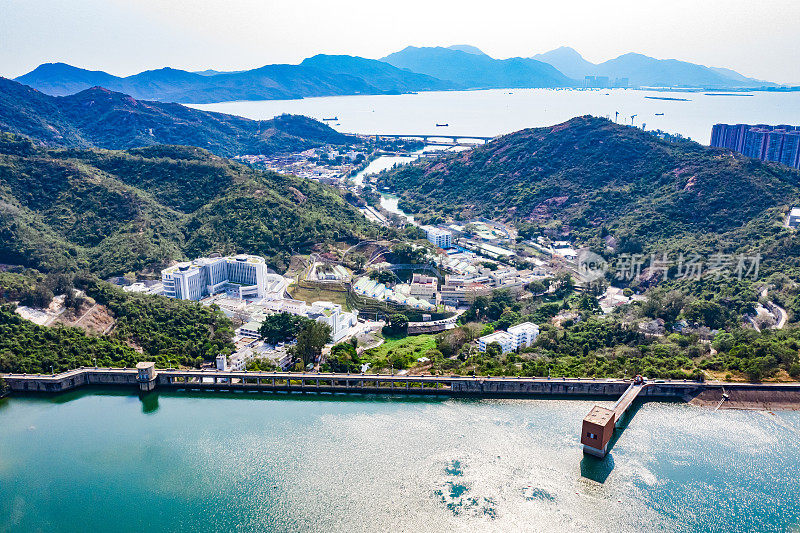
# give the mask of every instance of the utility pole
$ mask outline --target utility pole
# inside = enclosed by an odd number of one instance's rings
[[[615,121],[613,122],[617,123],[618,121],[619,112],[617,112],[619,111],[615,112]]]

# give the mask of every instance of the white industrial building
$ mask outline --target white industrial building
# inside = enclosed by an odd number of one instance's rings
[[[233,298],[244,299],[251,298],[264,298],[270,291],[272,285],[284,284],[285,280],[279,275],[269,273],[264,257],[241,254],[235,256],[208,258],[198,258],[193,261],[181,263],[162,270],[163,294],[169,297],[186,300],[199,300],[208,296],[224,292]]]
[[[528,347],[534,343],[539,334],[539,327],[535,324],[530,322],[526,322],[515,326],[509,327],[507,331],[498,331],[482,337],[478,338],[478,347],[480,352],[486,352],[487,345],[497,342],[501,347],[503,353],[511,352],[524,347]]]

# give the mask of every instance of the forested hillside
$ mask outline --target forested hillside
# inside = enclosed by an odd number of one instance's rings
[[[478,215],[513,221],[532,234],[545,227],[569,235],[603,253],[695,252],[708,255],[717,252],[763,254],[766,268],[778,269],[797,268],[800,242],[794,231],[782,227],[788,209],[800,200],[800,174],[789,167],[757,161],[724,150],[707,148],[689,141],[668,142],[635,128],[622,126],[601,118],[579,117],[557,126],[525,130],[502,137],[486,145],[441,159],[398,168],[382,175],[378,181],[401,194],[401,207],[430,220],[446,218],[463,219]]]
[[[35,146],[29,140],[3,133],[0,137],[0,263],[22,264],[46,271],[87,269],[103,277],[160,266],[177,259],[215,252],[225,253],[242,252],[264,255],[274,268],[283,271],[292,253],[307,253],[317,243],[354,242],[383,230],[369,223],[332,188],[299,178],[257,171],[194,147],[160,146],[124,151],[81,149],[47,149]]]
[[[338,133],[327,125],[304,116],[284,115],[269,120],[257,121],[236,116],[197,110],[181,105],[137,100],[130,96],[98,87],[91,88],[70,96],[53,97],[16,82],[0,77],[0,130],[28,136],[40,143],[50,146],[77,147],[95,147],[111,149],[125,149],[162,144],[171,144],[199,146],[219,155],[230,156],[245,154],[272,154],[301,151],[326,144],[342,145],[359,142],[356,138]]]
[[[66,370],[95,364],[102,366],[133,367],[136,362],[144,360],[156,361],[162,368],[168,365],[198,366],[204,361],[211,361],[220,353],[232,353],[233,325],[217,307],[152,295],[129,294],[86,273],[76,275],[57,273],[45,275],[34,270],[18,269],[14,272],[0,272],[0,372],[18,372],[33,373]],[[89,335],[82,329],[59,324],[52,327],[39,326],[16,315],[13,302],[46,306],[54,292],[69,294],[73,303],[66,315],[76,310],[84,313],[96,303],[104,307],[115,322],[109,334]],[[76,297],[75,288],[82,290],[85,296]]]

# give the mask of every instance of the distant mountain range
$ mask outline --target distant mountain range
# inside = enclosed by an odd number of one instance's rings
[[[127,94],[139,99],[187,103],[203,103],[238,100],[286,99],[320,96],[362,94],[395,94],[420,91],[456,89],[454,84],[424,75],[399,69],[381,61],[349,56],[318,55],[307,59],[298,65],[278,64],[240,72],[205,71],[198,73],[168,68],[147,71],[127,77],[118,77],[104,72],[87,70],[60,63],[46,63],[15,80],[54,96],[65,96],[96,86]]]
[[[403,69],[424,74],[447,81],[467,89],[498,88],[548,87],[563,87],[575,85],[574,81],[549,64],[531,58],[514,58],[502,60],[494,59],[475,48],[462,45],[448,48],[436,47],[417,48],[411,46],[383,58],[382,61]]]
[[[711,89],[771,87],[776,84],[746,77],[730,69],[709,67],[672,59],[660,60],[632,52],[599,64],[588,62],[575,49],[563,47],[527,58],[494,59],[472,45],[456,45],[448,47],[408,47],[378,60],[345,55],[317,55],[306,59],[297,65],[276,64],[245,71],[225,72],[210,70],[191,72],[169,68],[147,71],[127,77],[119,77],[105,72],[87,70],[61,63],[46,63],[15,80],[52,96],[65,96],[98,86],[143,100],[191,103],[207,103],[238,100],[289,99],[320,96],[366,94],[397,94],[420,91],[492,88],[583,87],[585,76],[607,76],[612,84],[616,78],[627,78],[629,86],[698,87]]]
[[[628,53],[599,64],[592,63],[583,58],[577,51],[569,47],[561,47],[545,53],[534,55],[532,59],[550,64],[566,75],[577,80],[582,80],[587,76],[607,76],[612,83],[618,78],[627,78],[629,86],[668,87],[680,86],[685,87],[719,88],[772,86],[776,84],[746,77],[730,69],[708,67],[673,59],[661,60],[635,53]]]
[[[257,121],[235,116],[192,109],[179,104],[165,103],[138,100],[130,96],[98,87],[90,88],[69,96],[55,97],[47,95],[20,83],[0,77],[0,130],[25,135],[45,145],[71,147],[94,147],[110,149],[125,149],[158,144],[187,145],[197,146],[223,156],[246,154],[266,154],[300,151],[325,144],[345,144],[354,140],[322,123],[306,117],[289,115],[279,116],[271,120]]]

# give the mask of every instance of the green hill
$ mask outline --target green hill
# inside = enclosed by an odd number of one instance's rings
[[[635,128],[622,126],[600,118],[580,117],[552,127],[525,130],[501,137],[486,145],[440,159],[402,167],[381,175],[379,182],[401,195],[400,207],[430,220],[438,218],[466,219],[475,216],[486,216],[515,222],[524,228],[549,228],[572,234],[580,244],[590,245],[598,251],[606,251],[611,240],[617,253],[677,251],[711,254],[715,252],[761,253],[773,269],[796,265],[800,242],[794,231],[782,228],[787,209],[800,201],[800,173],[787,167],[758,161],[723,150],[707,148],[689,141],[668,142]]]
[[[325,124],[303,116],[283,115],[270,120],[257,121],[235,116],[198,110],[181,105],[137,100],[130,96],[98,87],[91,88],[69,96],[53,97],[16,82],[0,77],[0,130],[23,135],[50,146],[93,147],[112,149],[124,149],[161,144],[171,144],[199,146],[219,155],[230,156],[245,154],[271,154],[301,151],[326,144],[341,145],[358,142],[355,138],[337,132]]]
[[[366,236],[376,236],[380,229],[368,223],[360,212],[345,202],[336,190],[304,179],[254,170],[194,147],[158,146],[122,151],[87,149],[47,149],[33,145],[29,140],[3,133],[0,137],[0,263],[22,264],[46,271],[88,268],[102,277],[149,268],[156,268],[170,261],[217,251],[221,253],[247,252],[266,256],[273,267],[284,269],[291,254],[308,252],[316,243],[355,242]]]

